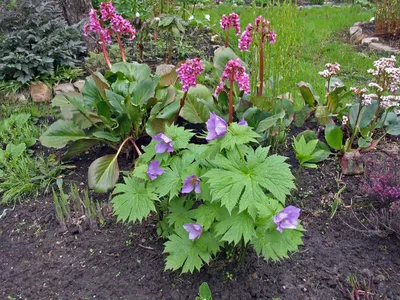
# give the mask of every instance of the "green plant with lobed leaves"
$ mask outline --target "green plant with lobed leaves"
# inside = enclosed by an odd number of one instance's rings
[[[117,184],[112,201],[113,209],[118,221],[129,222],[141,221],[152,213],[156,214],[158,219],[157,230],[160,235],[165,238],[166,269],[177,270],[181,268],[183,272],[192,272],[201,268],[205,263],[209,263],[216,254],[229,244],[241,248],[241,261],[245,257],[247,248],[251,246],[266,259],[276,261],[288,257],[288,252],[297,250],[298,246],[302,244],[302,226],[298,225],[289,230],[278,231],[275,216],[283,209],[286,197],[294,187],[294,178],[284,156],[268,155],[269,147],[258,146],[255,150],[249,144],[257,144],[256,139],[260,136],[248,126],[232,123],[228,126],[225,122],[226,134],[221,137],[216,136],[207,144],[194,144],[189,142],[194,134],[190,131],[174,125],[165,128],[165,139],[173,152],[159,152],[159,143],[154,139],[144,150],[137,163],[132,175],[125,176],[125,183]],[[224,123],[220,118],[213,114],[210,119]],[[190,233],[189,228],[194,227],[198,231]]]

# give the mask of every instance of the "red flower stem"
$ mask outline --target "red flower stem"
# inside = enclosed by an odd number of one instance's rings
[[[263,37],[261,38],[260,51],[260,61],[259,78],[259,85],[258,96],[261,97],[263,92],[264,68],[264,46]]]
[[[185,92],[183,96],[180,101],[180,106],[178,111],[174,118],[174,123],[175,125],[179,117],[181,111],[185,103],[185,101],[187,97],[188,92]]]
[[[229,29],[224,30],[226,31],[225,46],[227,49],[229,45]]]
[[[104,57],[106,64],[109,70],[110,68],[111,70],[111,64],[106,47],[105,41],[104,41],[103,37],[99,34],[100,39],[100,43]]]
[[[233,97],[234,79],[234,72],[232,72],[232,73],[229,80],[230,80],[230,84],[229,97],[228,96],[229,102],[229,117],[228,124],[231,124],[233,120]]]
[[[126,57],[124,49],[122,44],[121,37],[120,33],[117,33],[117,37],[119,48],[121,55],[123,63],[124,62],[126,62]]]

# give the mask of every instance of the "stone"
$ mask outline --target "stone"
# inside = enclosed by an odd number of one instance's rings
[[[30,86],[30,93],[31,97],[34,102],[49,102],[52,98],[52,93],[50,88],[45,84],[43,82],[39,81],[39,82],[32,83]]]
[[[175,66],[171,64],[161,64],[156,67],[156,74],[160,75],[161,76],[162,76],[171,72],[174,67],[175,69]]]
[[[66,93],[75,92],[75,88],[73,84],[71,83],[61,83],[63,84],[59,84],[55,86],[54,86],[53,90],[55,95],[62,94]]]
[[[361,44],[364,45],[368,45],[372,43],[373,42],[377,43],[378,41],[379,43],[379,38],[377,37],[370,37],[362,39]]]
[[[375,17],[372,17],[369,22],[369,23],[374,24],[375,22]]]
[[[366,39],[366,34],[365,36],[362,32],[358,32],[354,34],[351,38],[351,42],[355,44],[360,44],[365,37]]]
[[[74,81],[73,86],[81,93],[82,93],[84,85],[85,85],[85,80],[79,80],[75,82]]]
[[[351,28],[350,26],[349,32],[351,36],[354,36],[355,34],[360,32],[361,34],[362,32],[362,28],[359,26],[352,26]]]
[[[379,43],[375,43],[373,42],[369,44],[370,51],[371,50],[379,52],[385,52],[393,54],[399,54],[400,52],[400,50],[398,49],[393,48],[387,45],[386,45]]]
[[[18,93],[16,96],[17,100],[22,103],[26,103],[28,100],[28,99],[24,93]]]

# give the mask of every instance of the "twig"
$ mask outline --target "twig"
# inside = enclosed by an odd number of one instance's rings
[[[152,250],[156,250],[154,248],[146,246],[144,246],[140,244],[139,243],[139,247],[141,247],[145,249]]]
[[[8,208],[9,209],[4,209],[2,214],[0,216],[0,220],[6,216],[7,211],[14,211],[15,207],[15,203],[14,206],[12,209]]]

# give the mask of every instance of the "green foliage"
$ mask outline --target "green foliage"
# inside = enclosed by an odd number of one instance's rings
[[[199,293],[197,297],[196,296],[196,300],[212,300],[212,294],[210,289],[207,283],[205,282],[204,282],[200,285],[199,289]]]
[[[287,256],[288,251],[295,251],[301,243],[301,228],[282,235],[276,230],[276,225],[271,218],[282,210],[286,197],[294,187],[294,178],[284,157],[276,155],[268,156],[268,148],[258,146],[255,150],[247,144],[255,142],[258,135],[247,126],[232,123],[228,128],[226,135],[205,145],[188,143],[193,133],[175,125],[165,127],[165,134],[173,140],[174,153],[155,154],[155,142],[151,142],[144,150],[145,152],[139,159],[132,177],[125,177],[125,184],[119,184],[114,192],[113,207],[118,219],[125,221],[141,220],[149,215],[150,211],[157,211],[159,219],[158,233],[167,239],[165,243],[166,269],[176,270],[181,268],[182,272],[191,272],[198,270],[215,256],[221,248],[229,244],[236,246],[254,245],[257,251],[264,253],[266,259],[278,260]],[[200,193],[181,194],[185,179],[193,175],[199,177],[201,189]],[[150,162],[157,159],[164,172],[154,180],[150,180],[146,173]],[[202,235],[191,241],[182,225],[194,223],[202,226]],[[270,239],[274,239],[276,244],[271,245]],[[134,195],[140,195],[140,200]]]
[[[316,163],[321,161],[325,159],[330,153],[329,149],[327,149],[326,145],[321,142],[317,139],[312,139],[307,141],[304,134],[300,135],[293,139],[294,144],[293,145],[293,149],[295,150],[296,156],[300,164],[300,166],[304,167],[313,168],[317,168]]]

